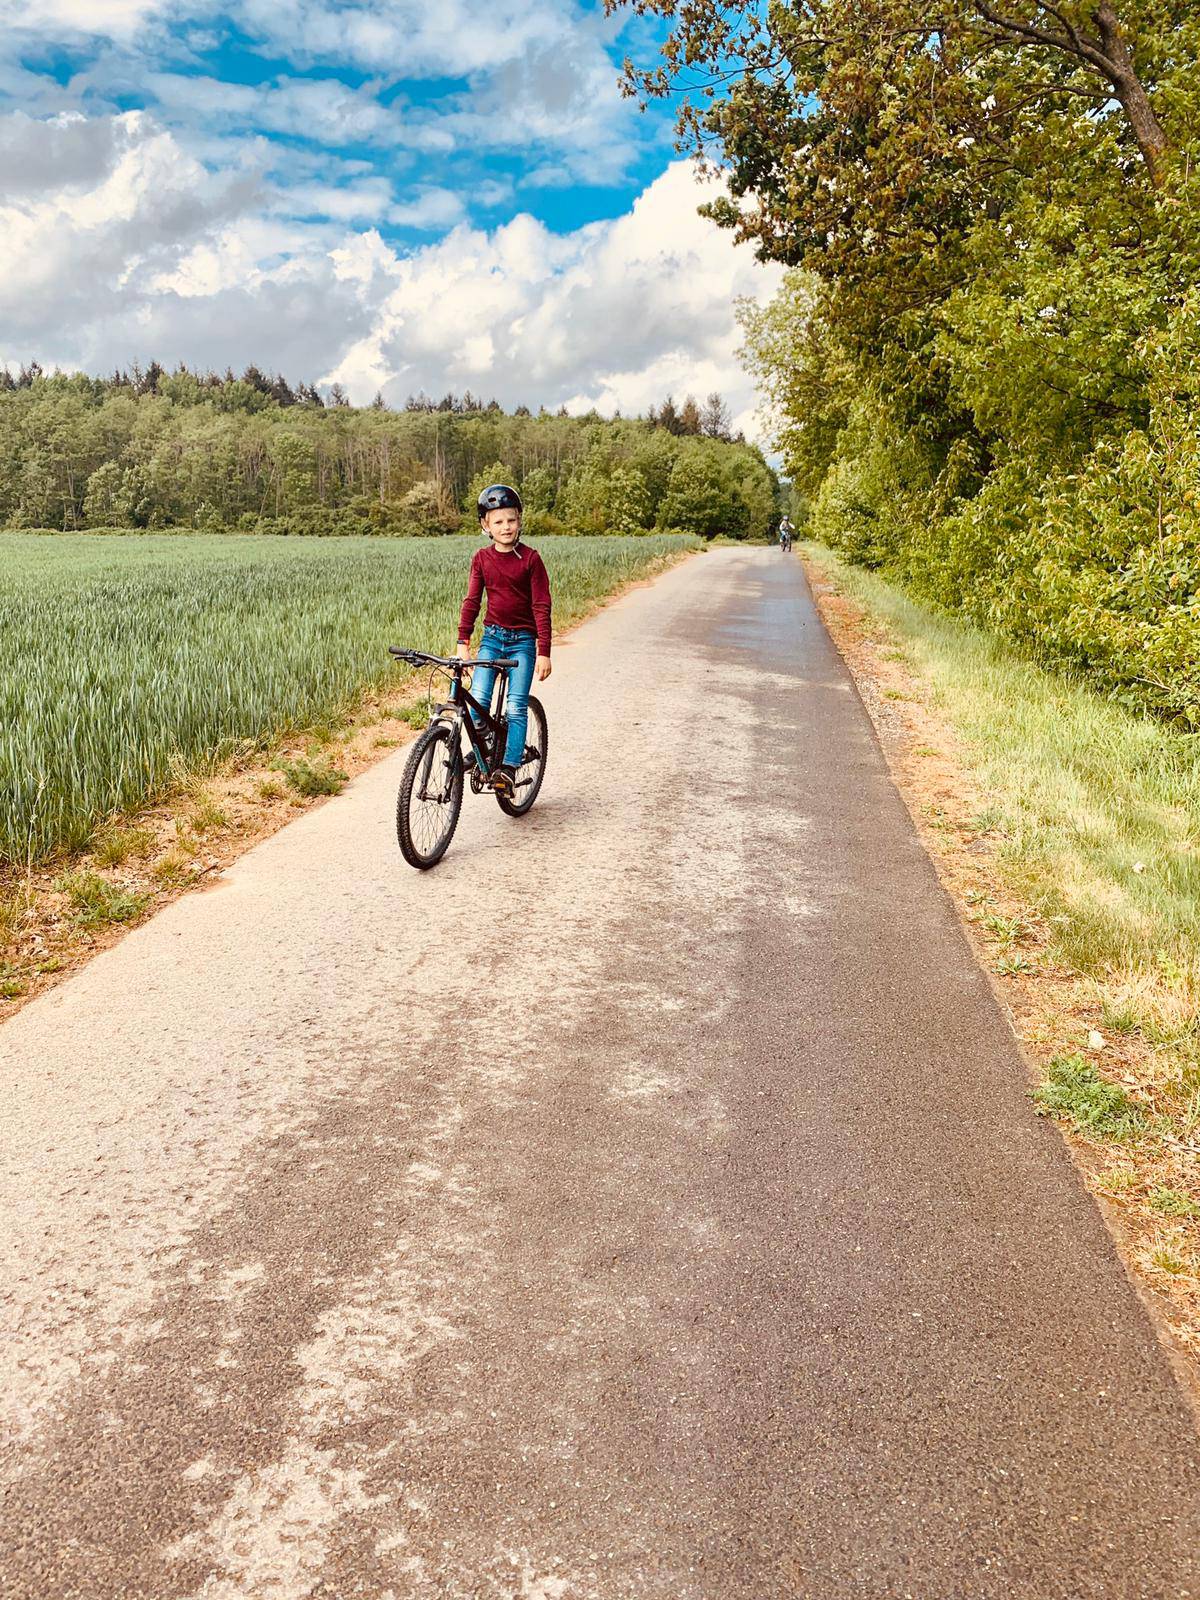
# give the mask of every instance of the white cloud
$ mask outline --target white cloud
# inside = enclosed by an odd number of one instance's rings
[[[396,226],[416,229],[422,231],[437,231],[453,226],[463,219],[465,208],[461,196],[447,189],[429,185],[418,191],[410,201],[392,206],[388,213],[388,221]]]
[[[47,35],[78,33],[120,38],[133,34],[150,19],[170,8],[168,0],[0,0],[0,23],[13,28],[21,27]]]
[[[142,0],[0,0],[0,82],[27,111],[112,110],[134,99],[153,108],[157,117],[189,140],[255,134],[313,141],[328,149],[361,146],[426,154],[528,153],[572,180],[603,184],[621,181],[647,131],[631,104],[620,97],[611,45],[615,27],[575,0],[309,0]],[[289,62],[294,69],[261,83],[227,81],[195,71],[198,49],[211,51],[235,24],[241,53]],[[42,47],[56,39],[82,55],[68,85],[19,65],[22,44]],[[395,83],[427,78],[467,82],[415,98],[393,95]],[[332,66],[346,74],[371,73],[365,84],[302,74]]]
[[[674,162],[620,218],[557,235],[526,214],[486,233],[462,222],[459,196],[433,186],[399,189],[366,174],[325,193],[315,175],[282,199],[250,169],[213,174],[144,112],[94,119],[89,143],[69,119],[48,126],[39,184],[0,203],[6,270],[0,277],[0,362],[30,359],[98,372],[136,360],[240,368],[248,362],[304,379],[341,380],[363,402],[379,388],[397,404],[410,392],[468,388],[503,401],[638,412],[664,395],[722,391],[745,426],[754,392],[737,364],[734,298],[769,294],[781,277],[696,213],[704,192],[687,164]],[[412,227],[453,228],[445,237],[401,255],[365,224],[386,219]],[[0,120],[0,150],[29,142],[28,119]]]
[[[235,11],[240,29],[275,55],[293,61],[341,61],[388,74],[400,71],[404,77],[462,75],[490,69],[495,63],[515,59],[544,38],[561,33],[565,19],[577,19],[573,0],[421,0],[271,0],[242,0]],[[188,6],[192,15],[202,7]]]
[[[372,330],[328,373],[364,399],[379,386],[395,402],[417,389],[440,393],[449,387],[494,393],[505,403],[566,403],[571,410],[642,411],[669,391],[702,395],[717,389],[726,394],[742,427],[753,432],[754,390],[736,359],[740,337],[733,310],[735,298],[768,296],[781,281],[781,269],[763,266],[696,211],[706,192],[687,163],[676,162],[641,195],[627,216],[557,236],[526,215],[489,234],[460,227],[441,242],[388,263],[372,257],[372,282],[390,276],[393,286],[377,310]]]
[[[397,117],[381,105],[372,90],[354,90],[334,79],[281,78],[270,84],[250,85],[223,81],[211,77],[173,73],[150,74],[145,85],[171,120],[189,120],[203,125],[216,124],[229,131],[244,129],[316,139],[327,145],[400,142],[404,132]]]

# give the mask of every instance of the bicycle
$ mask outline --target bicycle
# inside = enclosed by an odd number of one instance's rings
[[[508,724],[503,712],[509,673],[519,664],[514,660],[445,658],[392,645],[389,654],[413,666],[428,666],[450,678],[450,700],[434,707],[432,721],[412,749],[402,775],[397,802],[397,838],[406,862],[423,871],[437,864],[448,849],[460,816],[467,759],[471,760],[470,783],[473,793],[493,792],[502,812],[513,818],[529,812],[543,784],[548,747],[548,724],[542,703],[531,694],[528,704],[529,721],[523,758],[516,771],[512,795],[494,788],[493,783],[504,756]],[[497,670],[496,709],[494,714],[471,695],[463,682],[463,672],[477,666],[489,666]],[[464,758],[461,739],[465,730],[469,757]]]

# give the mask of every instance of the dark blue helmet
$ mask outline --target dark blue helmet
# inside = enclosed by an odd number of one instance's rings
[[[480,493],[477,503],[478,515],[482,519],[488,512],[503,509],[511,509],[521,513],[523,509],[521,498],[516,489],[504,484],[494,484],[487,487]]]

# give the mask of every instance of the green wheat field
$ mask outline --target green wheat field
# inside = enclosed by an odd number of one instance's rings
[[[264,745],[286,732],[314,726],[348,708],[364,690],[397,678],[386,647],[393,642],[450,655],[475,537],[394,540],[154,535],[2,535],[0,544],[0,863],[30,865],[83,846],[104,819],[166,794],[187,773],[210,768],[249,741]],[[695,543],[686,537],[561,537],[540,544],[553,584],[556,625],[566,624],[611,590],[661,567]]]

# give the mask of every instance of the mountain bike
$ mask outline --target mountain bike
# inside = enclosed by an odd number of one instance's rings
[[[445,675],[450,681],[449,700],[433,707],[430,724],[417,740],[406,763],[397,798],[397,838],[405,861],[422,871],[435,865],[447,851],[459,819],[467,767],[472,793],[493,792],[501,810],[511,817],[525,816],[536,799],[543,782],[548,748],[548,728],[545,710],[537,697],[529,696],[526,744],[510,794],[495,787],[495,778],[504,756],[508,725],[504,712],[509,673],[519,664],[514,660],[445,658],[392,645],[388,653],[412,666],[430,666],[432,676]],[[463,674],[475,666],[489,666],[497,671],[494,713],[473,697],[463,682]],[[468,742],[465,757],[463,749],[463,734]]]

